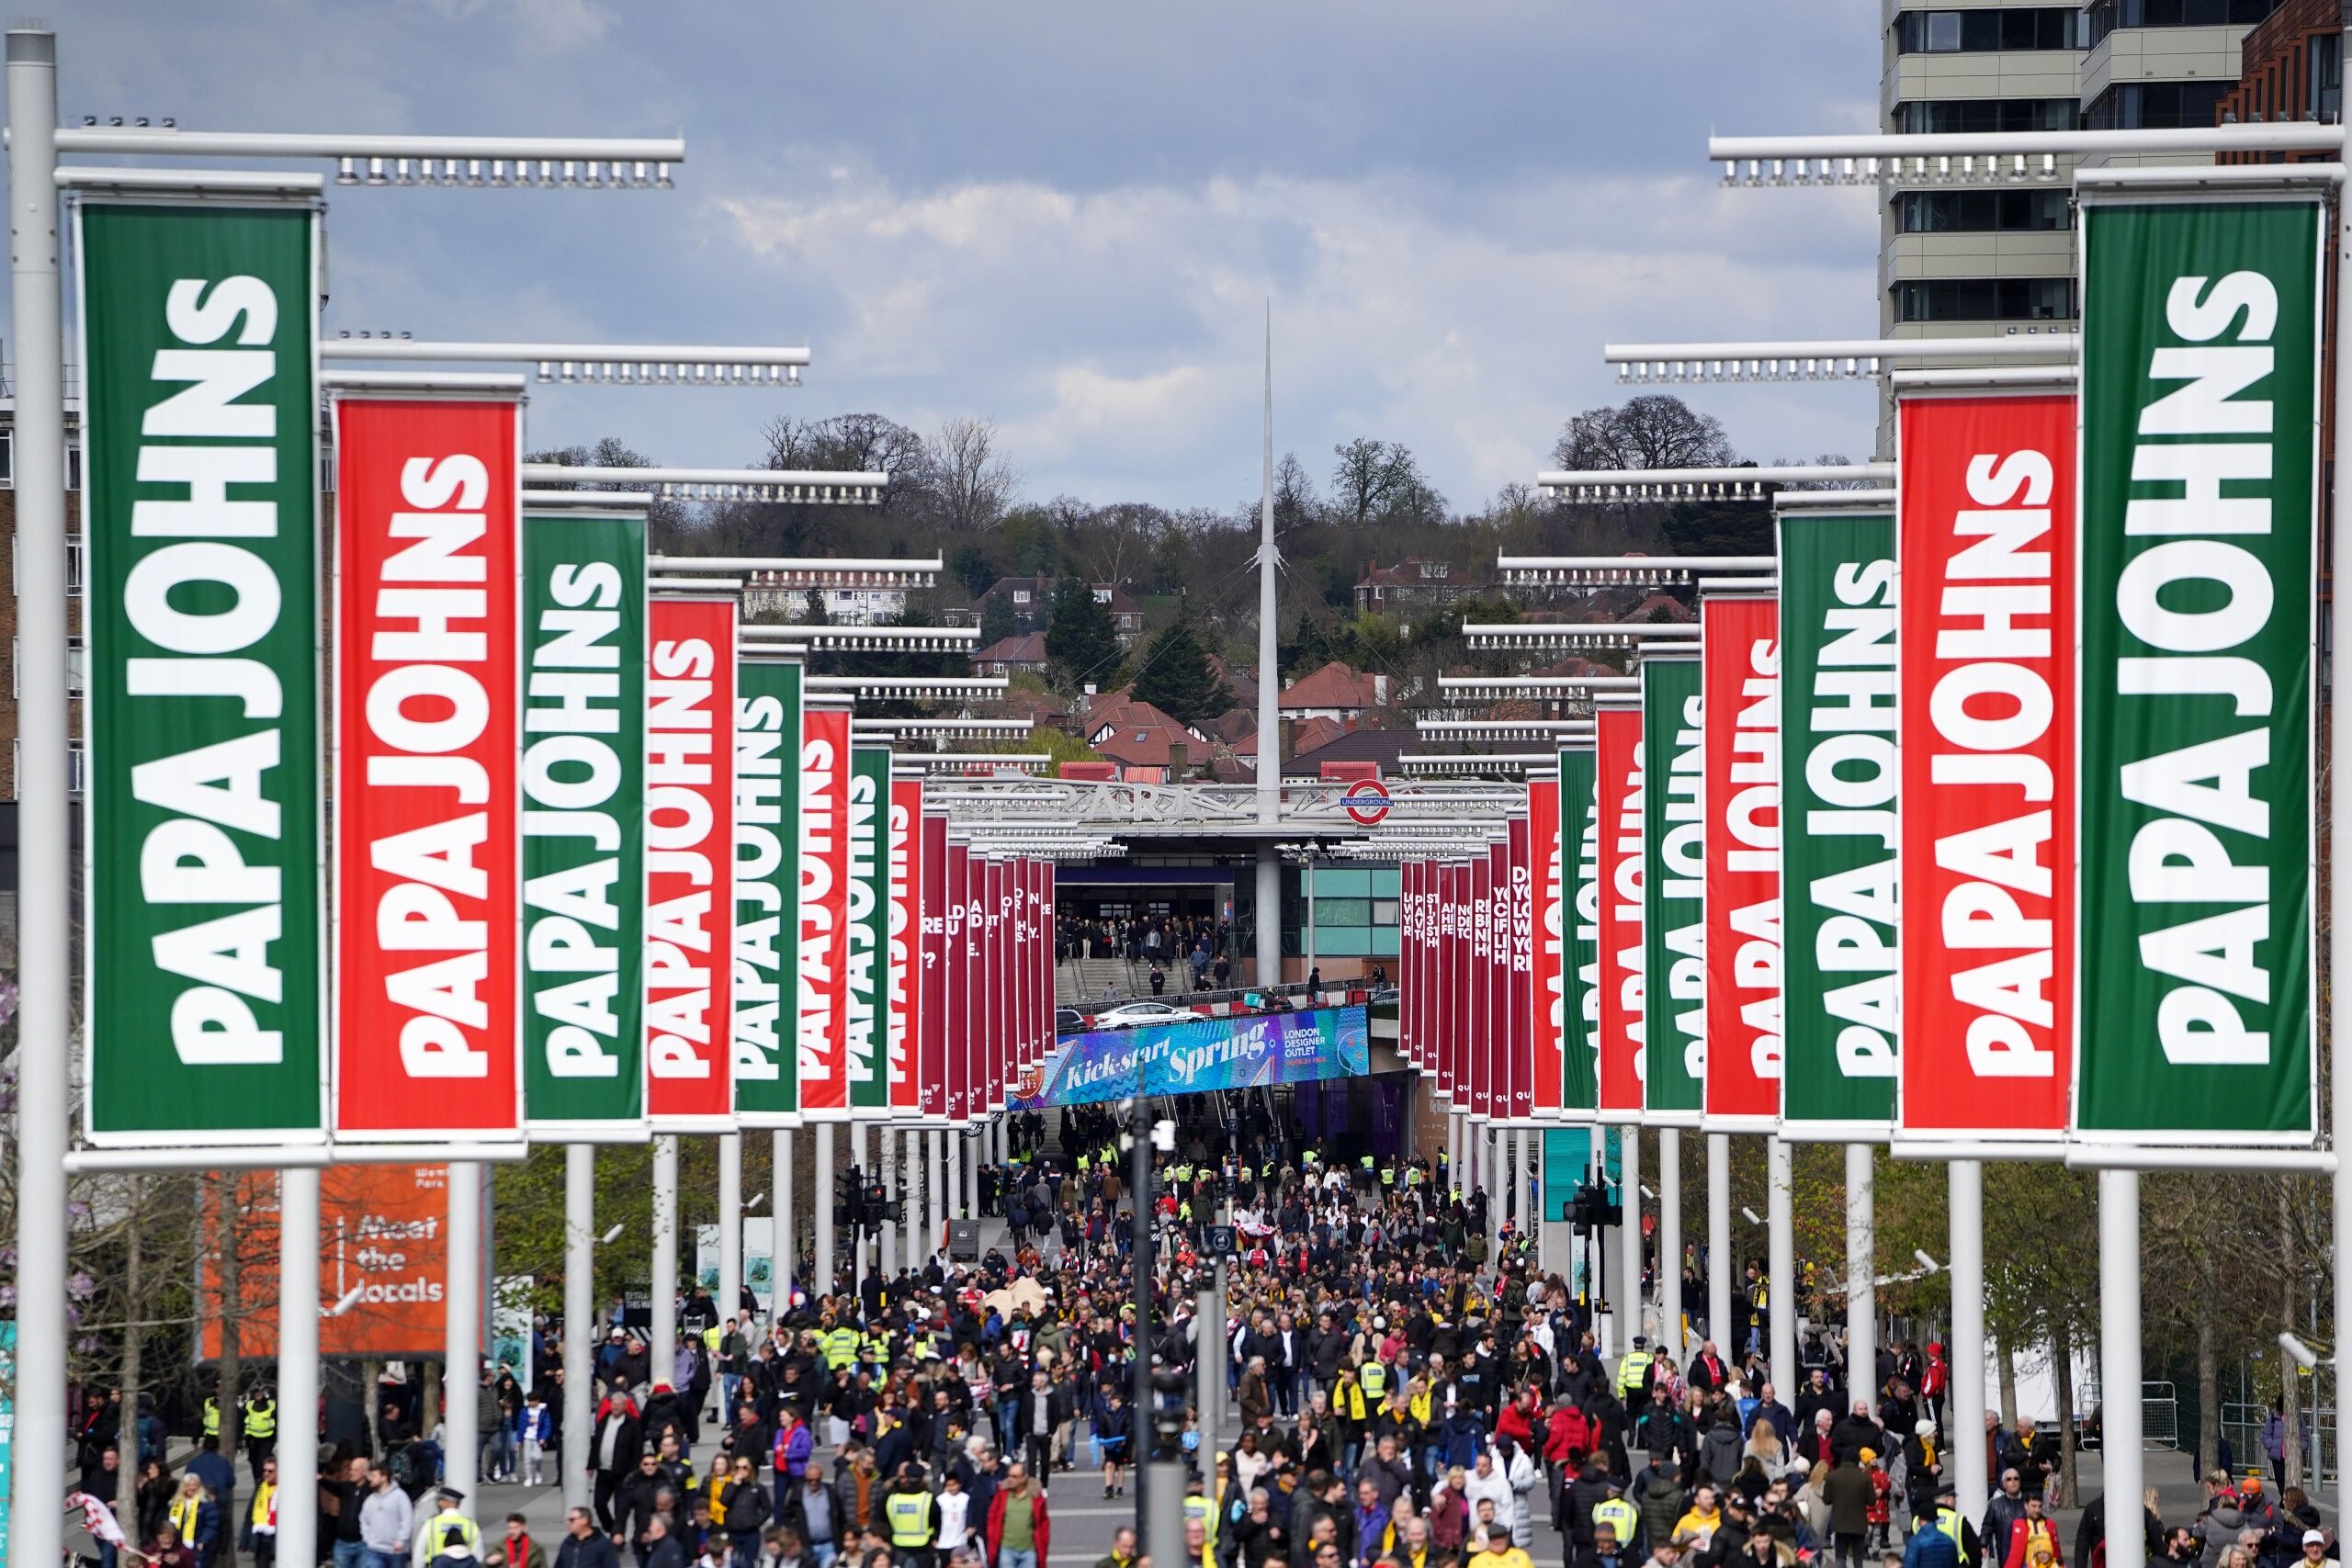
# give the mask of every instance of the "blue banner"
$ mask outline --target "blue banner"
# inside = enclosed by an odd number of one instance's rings
[[[1034,1076],[1025,1076],[1009,1108],[1022,1110],[1118,1100],[1138,1095],[1175,1095],[1366,1075],[1370,1072],[1366,1008],[1358,1005],[1305,1011],[1216,1018],[1064,1035]]]

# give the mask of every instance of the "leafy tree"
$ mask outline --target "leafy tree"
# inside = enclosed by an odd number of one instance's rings
[[[1000,594],[988,597],[983,601],[980,626],[981,646],[985,647],[1017,635],[1018,624],[1009,595]]]
[[[1180,618],[1161,631],[1147,646],[1135,677],[1134,694],[1136,700],[1149,703],[1180,720],[1189,723],[1211,717],[1232,705],[1232,698],[1208,665],[1206,655],[1187,619]]]
[[[1122,655],[1108,606],[1096,600],[1090,586],[1080,578],[1065,576],[1057,585],[1048,623],[1046,649],[1049,661],[1065,684],[1075,686],[1091,681],[1101,684],[1116,669]]]

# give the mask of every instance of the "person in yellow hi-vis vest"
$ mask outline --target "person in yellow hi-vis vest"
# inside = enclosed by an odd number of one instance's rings
[[[910,1464],[902,1464],[882,1503],[881,1516],[894,1553],[910,1563],[929,1565],[939,1525],[938,1506],[925,1482]]]

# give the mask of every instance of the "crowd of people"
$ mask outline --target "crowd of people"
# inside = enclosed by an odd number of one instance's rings
[[[592,1483],[555,1540],[537,1540],[523,1515],[484,1525],[436,1482],[448,1432],[425,1426],[419,1389],[395,1374],[375,1391],[373,1448],[322,1459],[323,1554],[349,1568],[1048,1568],[1054,1492],[1075,1484],[1125,1498],[1136,1461],[1155,1452],[1182,1463],[1189,1568],[1527,1568],[1547,1525],[1568,1568],[2098,1568],[2104,1500],[2061,1540],[2056,1440],[2026,1420],[1972,1438],[1949,1432],[1942,1347],[1897,1342],[1858,1375],[1835,1331],[1808,1330],[1786,1385],[1764,1361],[1771,1292],[1751,1267],[1720,1340],[1701,1335],[1687,1353],[1640,1340],[1611,1363],[1566,1279],[1541,1269],[1510,1196],[1462,1181],[1442,1156],[1406,1161],[1308,1141],[1238,1104],[1231,1119],[1194,1126],[1156,1161],[1150,1247],[1138,1259],[1127,1156],[1107,1110],[1083,1109],[1023,1123],[1010,1164],[987,1168],[981,1193],[1006,1222],[1004,1242],[970,1263],[940,1253],[852,1277],[830,1298],[797,1292],[779,1316],[684,1293],[676,1359],[659,1368],[619,1305],[597,1321],[590,1451],[560,1452],[564,1388],[558,1339],[540,1342],[531,1393],[498,1369],[486,1372],[474,1441],[485,1480],[552,1484],[569,1465]],[[2199,1568],[2313,1568],[2335,1550],[2307,1496],[2219,1471],[2196,1517],[2169,1529],[2147,1498],[2150,1556]],[[170,1568],[218,1568],[229,1540],[266,1563],[275,1491],[240,1498],[216,1436],[176,1481],[141,1444],[137,1533]],[[1202,1322],[1195,1303],[1217,1269],[1211,1226],[1232,1226],[1225,1323]],[[1984,1442],[1992,1495],[1958,1497],[1950,1444]],[[1191,1391],[1204,1362],[1227,1419],[1211,1431]],[[112,1446],[96,1447],[84,1490],[111,1496]],[[1125,1530],[1099,1568],[1136,1568],[1135,1538]],[[275,1464],[248,1447],[254,1488],[275,1488]],[[1136,1317],[1136,1268],[1151,1273],[1151,1310]]]
[[[1140,974],[1147,970],[1157,982],[1155,995],[1171,975],[1193,989],[1225,989],[1232,980],[1232,923],[1201,915],[1158,914],[1137,917],[1079,918],[1065,914],[1056,919],[1059,960],[1110,959],[1121,961]]]

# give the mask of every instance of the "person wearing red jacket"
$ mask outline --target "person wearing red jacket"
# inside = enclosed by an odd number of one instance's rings
[[[2041,1496],[2026,1496],[2023,1514],[2011,1523],[2003,1568],[2065,1568],[2054,1522],[2046,1517]]]
[[[1026,1464],[1015,1460],[1008,1466],[1006,1482],[997,1491],[989,1504],[986,1526],[986,1541],[996,1568],[1043,1568],[1049,1560],[1051,1529],[1045,1489],[1032,1483]]]
[[[1525,1450],[1537,1448],[1534,1425],[1539,1416],[1536,1390],[1529,1384],[1500,1411],[1497,1423],[1497,1432]]]
[[[1927,1347],[1928,1362],[1920,1384],[1920,1394],[1939,1431],[1944,1430],[1944,1408],[1949,1382],[1949,1368],[1942,1343],[1931,1341]]]
[[[1565,1392],[1558,1395],[1545,1427],[1542,1447],[1555,1529],[1566,1534],[1566,1499],[1568,1483],[1577,1476],[1591,1446],[1591,1429],[1584,1413]]]

